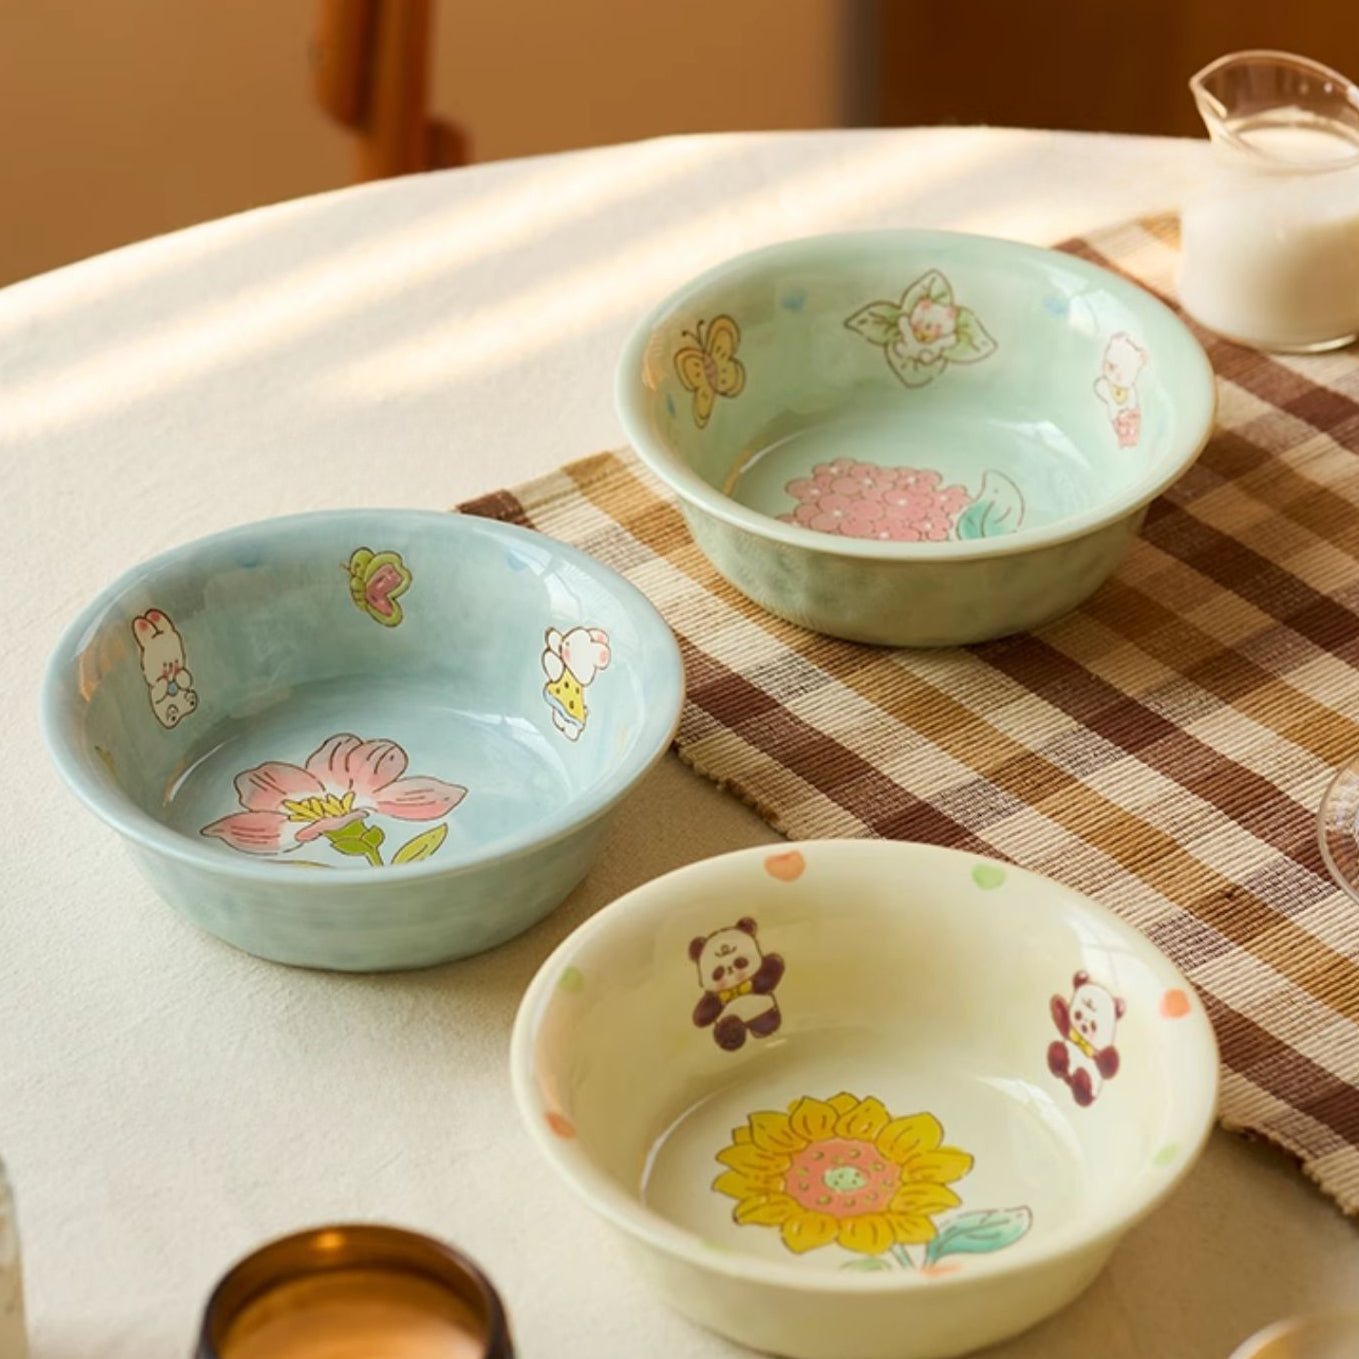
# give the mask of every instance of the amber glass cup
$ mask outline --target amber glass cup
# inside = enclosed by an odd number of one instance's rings
[[[337,1359],[379,1353],[392,1359],[514,1359],[505,1309],[490,1282],[469,1259],[437,1240],[397,1228],[357,1224],[315,1228],[269,1243],[236,1264],[217,1285],[206,1306],[195,1359]]]

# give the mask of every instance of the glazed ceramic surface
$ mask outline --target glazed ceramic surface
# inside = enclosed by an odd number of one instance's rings
[[[895,645],[952,646],[1034,627],[1072,608],[1107,578],[1140,525],[1146,504],[1190,466],[1211,432],[1215,402],[1212,369],[1194,338],[1169,310],[1141,289],[1070,255],[966,234],[903,231],[830,236],[778,245],[728,262],[675,293],[637,328],[620,361],[616,389],[620,417],[641,458],[676,492],[693,537],[723,575],[760,605],[807,627],[851,639]]]
[[[1124,1231],[1169,1192],[1197,1156],[1214,1118],[1218,1061],[1212,1030],[1190,985],[1148,941],[1088,899],[1047,879],[979,857],[936,847],[880,841],[823,841],[744,851],[689,866],[635,890],[579,928],[546,963],[526,994],[515,1028],[511,1060],[516,1097],[529,1131],[561,1176],[622,1234],[662,1295],[697,1321],[757,1349],[808,1359],[923,1359],[966,1352],[1024,1329],[1069,1301],[1095,1277]]]
[[[229,531],[143,563],[109,588],[70,626],[51,661],[43,701],[44,731],[57,766],[78,794],[123,836],[157,891],[192,921],[250,953],[288,963],[352,970],[414,967],[481,951],[525,929],[557,904],[588,870],[612,807],[667,747],[678,719],[684,681],[677,646],[662,618],[632,586],[585,555],[538,534],[476,518],[408,510],[308,514]]]

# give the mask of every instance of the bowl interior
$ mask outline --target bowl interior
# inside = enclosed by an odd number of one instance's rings
[[[668,475],[800,528],[845,538],[899,542],[968,541],[1042,529],[1121,502],[1137,504],[1175,474],[1198,447],[1212,418],[1213,387],[1206,359],[1185,327],[1153,297],[1110,273],[1062,253],[954,233],[900,232],[828,237],[776,246],[721,266],[671,298],[644,324],[620,371],[620,403],[634,443]]]
[[[587,924],[553,958],[527,999],[516,1045],[522,1100],[542,1142],[590,1197],[636,1230],[708,1252],[815,1271],[969,1272],[1116,1229],[1164,1192],[1194,1156],[1211,1122],[1216,1086],[1215,1040],[1196,998],[1170,963],[1130,929],[1079,895],[1032,874],[936,847],[870,842],[816,842],[778,852],[748,851],[692,866],[648,886]]]
[[[470,517],[412,512],[366,512],[304,516],[229,532],[168,554],[129,573],[79,619],[54,657],[48,696],[49,730],[57,755],[78,788],[111,820],[154,837],[166,831],[226,860],[277,860],[346,869],[476,855],[544,827],[603,790],[629,763],[647,762],[668,740],[682,681],[675,644],[662,620],[630,585],[584,556],[536,534]]]

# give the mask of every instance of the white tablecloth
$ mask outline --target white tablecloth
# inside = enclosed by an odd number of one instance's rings
[[[351,977],[294,972],[246,957],[180,923],[137,877],[116,841],[61,788],[40,747],[34,714],[42,664],[62,625],[95,590],[135,560],[227,525],[306,508],[358,505],[443,506],[622,440],[610,403],[613,361],[633,316],[691,273],[751,245],[834,228],[905,225],[963,228],[1045,243],[1134,213],[1176,206],[1205,169],[1206,145],[1176,141],[969,129],[676,139],[410,178],[256,211],[110,254],[0,292],[0,527],[6,547],[7,658],[0,668],[0,904],[0,1148],[18,1186],[37,1359],[147,1359],[188,1355],[199,1309],[216,1276],[237,1256],[269,1236],[320,1220],[376,1217],[449,1237],[480,1259],[503,1291],[526,1359],[737,1353],[662,1309],[625,1269],[605,1232],[540,1163],[517,1124],[505,1073],[509,1029],[520,991],[551,947],[595,909],[640,881],[696,857],[775,837],[747,810],[667,759],[626,807],[603,862],[570,901],[536,930],[489,956],[417,975]],[[996,1352],[1010,1359],[1215,1359],[1268,1319],[1330,1300],[1352,1300],[1359,1256],[1355,1230],[1281,1158],[1219,1135],[1178,1197],[1134,1232],[1100,1282],[1066,1314]]]

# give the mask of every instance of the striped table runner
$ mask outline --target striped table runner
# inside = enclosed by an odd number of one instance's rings
[[[679,637],[688,669],[688,697],[677,742],[681,758],[752,805],[779,831],[795,838],[873,836],[923,840],[1006,857],[1098,897],[1170,954],[1198,986],[1222,1044],[1222,1120],[1285,1147],[1346,1210],[1359,1212],[1359,905],[1333,887],[1315,845],[1315,811],[1332,769],[1359,749],[1359,351],[1304,358],[1267,357],[1200,333],[1220,380],[1219,431],[1195,467],[1150,510],[1143,534],[1114,579],[1077,613],[1034,634],[951,652],[881,651],[819,636],[767,615],[720,579],[692,543],[666,492],[628,452],[598,454],[523,487],[486,496],[462,509],[521,523],[581,547],[628,577],[656,603]],[[1173,218],[1123,225],[1062,247],[1124,273],[1164,296],[1170,294],[1178,239]]]

